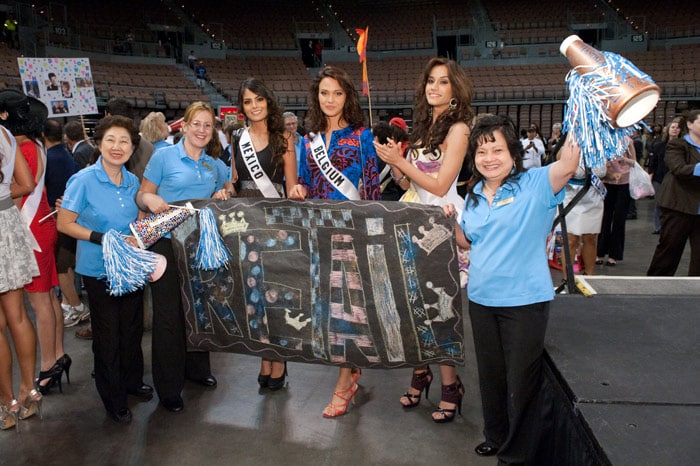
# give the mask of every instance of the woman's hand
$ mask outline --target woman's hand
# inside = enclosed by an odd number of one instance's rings
[[[164,199],[156,194],[144,192],[140,192],[140,201],[139,205],[149,211],[153,213],[159,213],[165,211],[169,208],[168,204],[164,201]]]
[[[290,199],[305,200],[308,194],[308,191],[306,187],[300,184],[295,184],[287,194],[287,197]]]
[[[227,189],[223,188],[215,192],[212,196],[213,199],[224,200],[231,198],[233,194],[229,191]]]
[[[456,208],[455,208],[454,204],[450,203],[449,204],[443,205],[443,211],[447,218],[455,216],[456,212]]]
[[[125,239],[127,243],[128,243],[135,248],[140,248],[138,242],[134,236],[126,236]]]
[[[382,161],[390,165],[395,166],[403,160],[402,145],[395,142],[392,138],[387,138],[387,143],[381,145],[375,137],[374,143],[375,151]]]

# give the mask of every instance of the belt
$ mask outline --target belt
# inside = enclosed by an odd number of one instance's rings
[[[6,210],[9,209],[15,205],[11,197],[12,196],[10,196],[0,199],[0,211]]]

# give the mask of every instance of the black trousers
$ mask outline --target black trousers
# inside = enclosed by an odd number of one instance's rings
[[[143,332],[143,289],[121,296],[110,296],[106,281],[83,275],[83,280],[88,296],[93,336],[92,348],[94,355],[95,385],[107,411],[114,412],[127,407],[127,390],[136,389],[142,385],[144,368],[141,344]]]
[[[607,194],[604,203],[604,210],[601,231],[598,238],[597,251],[597,257],[603,257],[607,254],[612,259],[619,260],[623,260],[624,252],[626,219],[631,199],[629,191],[629,184],[624,184],[618,185],[605,183]]]
[[[168,261],[168,265],[164,274],[159,280],[150,284],[153,304],[152,351],[152,369],[155,388],[161,400],[180,396],[186,378],[195,379],[201,379],[211,374],[209,352],[187,352],[186,344],[184,312],[182,306],[179,276],[171,240],[167,238],[162,238],[149,249],[152,251],[164,255]]]
[[[663,207],[659,207],[661,226],[659,241],[647,272],[647,276],[674,276],[683,254],[687,241],[690,240],[691,255],[689,265],[688,276],[700,276],[700,215],[694,215]]]
[[[485,441],[498,448],[499,464],[534,464],[539,442],[543,429],[543,400],[541,390],[544,340],[549,314],[549,302],[513,307],[488,307],[469,301],[469,310],[475,347],[484,422]]]

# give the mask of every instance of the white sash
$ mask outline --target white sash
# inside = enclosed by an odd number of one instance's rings
[[[313,159],[325,177],[335,189],[345,196],[349,200],[361,200],[360,195],[357,189],[350,180],[345,177],[342,173],[333,166],[327,154],[326,148],[320,134],[316,134],[310,141],[311,153]]]
[[[37,156],[42,160],[43,172],[39,180],[36,181],[36,185],[33,191],[28,196],[21,209],[21,215],[28,229],[29,229],[38,209],[44,190],[46,167],[46,154],[42,145],[35,141],[31,142],[37,145]],[[32,234],[30,240],[35,251],[40,252],[42,251],[38,243]]]
[[[256,186],[266,198],[280,198],[280,195],[267,175],[261,167],[257,154],[254,148],[247,127],[241,134],[239,142],[239,148],[243,160],[250,175]]]

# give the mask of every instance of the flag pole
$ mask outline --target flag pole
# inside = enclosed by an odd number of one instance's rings
[[[368,99],[369,113],[370,127],[373,127],[372,106],[371,101],[371,93],[369,84],[369,80],[367,78],[367,95]],[[363,63],[363,70],[364,76],[367,76],[367,61],[366,59]]]
[[[367,72],[366,48],[368,33],[368,26],[364,29],[355,29],[358,35],[357,50],[361,64],[362,62],[362,94],[368,96],[369,114],[370,126],[373,125],[371,97]]]

